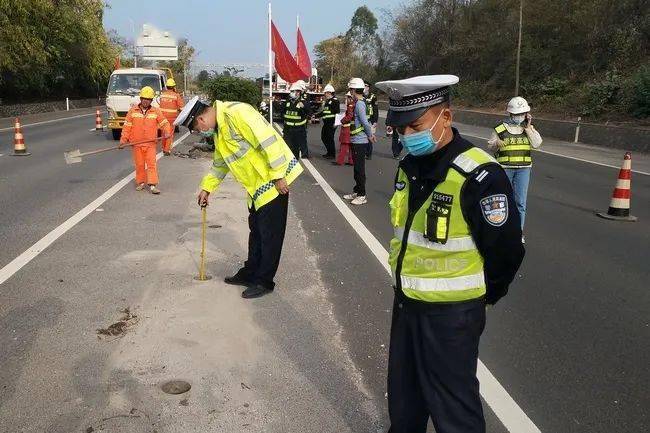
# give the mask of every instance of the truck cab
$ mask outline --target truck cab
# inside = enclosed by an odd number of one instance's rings
[[[156,94],[156,96],[151,104],[157,107],[159,106],[159,96],[162,91],[166,89],[165,85],[167,78],[171,78],[171,71],[159,69],[135,68],[116,69],[111,75],[109,81],[106,98],[106,103],[108,122],[108,127],[111,131],[114,140],[119,140],[126,115],[130,107],[139,103],[139,92],[142,87],[149,86],[153,88]]]

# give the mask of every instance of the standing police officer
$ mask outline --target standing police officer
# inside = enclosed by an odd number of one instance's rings
[[[394,279],[395,289],[388,372],[388,402],[392,433],[425,433],[430,416],[437,433],[485,433],[485,424],[476,374],[479,342],[485,323],[486,304],[494,304],[506,293],[524,257],[519,216],[513,197],[512,188],[502,168],[492,157],[463,138],[453,126],[449,99],[450,85],[458,83],[458,77],[450,75],[433,75],[377,83],[377,87],[388,93],[390,100],[386,124],[396,127],[407,154],[399,164],[394,193],[390,203],[392,223],[395,235],[391,242],[389,259]]]
[[[340,113],[340,104],[335,95],[335,89],[331,84],[327,84],[324,89],[325,100],[321,110],[317,112],[315,116],[322,118],[323,124],[321,132],[321,139],[326,148],[326,153],[322,156],[327,159],[333,159],[336,157],[335,138],[334,139],[336,129],[335,122],[336,115]]]
[[[284,106],[283,116],[284,124],[283,136],[296,158],[300,158],[300,154],[305,159],[309,159],[309,153],[307,145],[307,122],[311,114],[309,106],[302,99],[303,87],[298,81],[290,86],[290,96]]]
[[[376,135],[376,127],[378,120],[379,115],[378,106],[378,102],[377,97],[371,90],[372,84],[366,81],[364,82],[364,90],[363,94],[366,102],[368,119],[372,127],[372,133]],[[373,143],[369,141],[366,155],[366,159],[370,160],[372,157],[373,147]]]

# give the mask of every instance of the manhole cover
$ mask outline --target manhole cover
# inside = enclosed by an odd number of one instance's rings
[[[163,384],[162,387],[164,393],[177,395],[178,394],[182,394],[190,390],[192,386],[188,382],[180,380],[173,380]]]

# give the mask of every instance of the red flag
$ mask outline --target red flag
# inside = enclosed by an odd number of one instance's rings
[[[301,32],[298,27],[297,34],[297,47],[296,60],[301,70],[306,76],[310,77],[312,69],[311,67],[311,63],[307,48]]]
[[[276,27],[272,21],[272,49],[275,54],[275,67],[276,71],[281,78],[290,83],[303,79],[308,79],[310,74],[311,73],[306,74],[301,69],[287,47]]]

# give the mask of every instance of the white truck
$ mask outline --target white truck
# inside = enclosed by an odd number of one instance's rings
[[[106,103],[108,122],[108,127],[112,133],[113,139],[119,140],[126,115],[130,107],[139,103],[139,92],[142,87],[149,86],[153,88],[156,93],[156,97],[153,101],[153,106],[159,106],[159,95],[166,87],[166,82],[168,78],[173,78],[171,70],[167,69],[127,68],[114,70],[110,77],[107,92]]]

